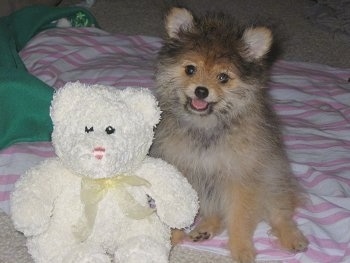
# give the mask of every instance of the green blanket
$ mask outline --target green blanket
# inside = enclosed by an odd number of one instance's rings
[[[73,26],[98,26],[97,22],[88,10],[80,7],[67,7],[63,8],[43,6],[38,5],[25,8],[14,13],[6,17],[0,18],[0,150],[12,144],[19,142],[50,141],[52,129],[52,123],[49,114],[49,109],[54,89],[35,77],[28,73],[18,54],[18,53],[34,35],[45,29],[51,28],[56,26],[55,21],[61,18],[68,18]]]

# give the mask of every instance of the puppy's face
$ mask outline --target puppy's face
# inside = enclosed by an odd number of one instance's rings
[[[169,37],[166,41],[160,53],[159,58],[157,77],[160,106],[165,110],[169,110],[178,115],[178,117],[198,124],[211,122],[215,123],[219,120],[231,121],[232,117],[240,114],[251,101],[257,88],[265,79],[265,74],[261,74],[267,66],[262,62],[271,45],[272,35],[268,28],[260,27],[241,30],[228,17],[220,16],[208,16],[201,19],[194,19],[191,13],[185,9],[173,8],[166,19],[166,28]]]
[[[197,51],[187,51],[180,56],[170,65],[167,71],[171,76],[172,86],[168,88],[170,89],[174,88],[175,95],[182,106],[187,113],[202,116],[207,116],[214,113],[214,111],[222,107],[225,99],[232,93],[236,92],[239,81],[237,70],[232,63],[224,57],[220,58],[216,56],[215,52],[203,54]]]

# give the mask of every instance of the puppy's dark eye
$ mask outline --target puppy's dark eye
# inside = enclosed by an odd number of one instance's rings
[[[230,78],[226,73],[220,73],[218,76],[218,80],[222,83],[224,84],[228,82]]]
[[[85,132],[88,133],[95,131],[94,130],[93,126],[89,127],[89,129],[86,125],[85,128]]]
[[[192,65],[187,65],[185,68],[185,73],[189,76],[190,76],[194,75],[196,71],[196,67]]]
[[[113,126],[108,126],[105,130],[108,135],[111,134],[113,134],[115,132],[115,128],[111,127]]]

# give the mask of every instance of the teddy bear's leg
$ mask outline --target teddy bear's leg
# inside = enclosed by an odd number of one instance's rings
[[[32,237],[27,239],[27,245],[28,251],[31,255],[35,262],[39,262],[42,263],[46,262],[55,263],[59,263],[64,262],[64,258],[67,253],[77,246],[77,242],[69,232],[64,228],[58,231],[51,229],[44,233],[40,235]]]
[[[168,263],[169,261],[170,246],[170,242],[162,243],[157,241],[151,237],[147,236],[138,236],[129,239],[125,241],[125,243],[118,247],[117,251],[115,253],[115,263]]]
[[[60,235],[57,234],[53,235],[44,234],[37,238],[32,238],[27,240],[27,245],[29,252],[32,256],[35,262],[66,263],[110,263],[111,259],[105,252],[98,244],[88,243],[81,243],[77,244],[76,240],[66,232],[62,232],[66,234]]]
[[[91,243],[87,242],[76,246],[72,248],[70,252],[65,256],[63,261],[61,262],[68,263],[111,263],[111,259],[102,248],[98,245]]]

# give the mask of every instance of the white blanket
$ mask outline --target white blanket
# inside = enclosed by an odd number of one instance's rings
[[[305,252],[294,255],[281,250],[273,236],[269,235],[269,226],[264,223],[259,224],[254,236],[258,260],[283,260],[283,262],[314,262],[325,263],[350,262],[350,82],[350,69],[340,69],[314,64],[278,61],[272,69],[272,76],[269,85],[275,108],[282,121],[285,144],[294,174],[308,193],[310,201],[307,207],[298,209],[295,218],[298,224],[310,241],[309,249]],[[69,29],[52,29],[42,32],[32,39],[21,53],[21,57],[31,73],[55,88],[61,87],[65,82],[78,80],[89,83],[98,83],[115,86],[117,88],[128,86],[154,87],[153,75],[155,58],[161,44],[161,39],[142,36],[111,35],[101,30],[93,28],[71,28]],[[50,142],[17,144],[0,151],[0,208],[9,213],[9,194],[15,182],[25,170],[45,159],[55,155]],[[184,243],[183,246],[224,255],[230,254],[226,248],[227,236],[225,232],[214,239],[201,243]]]

